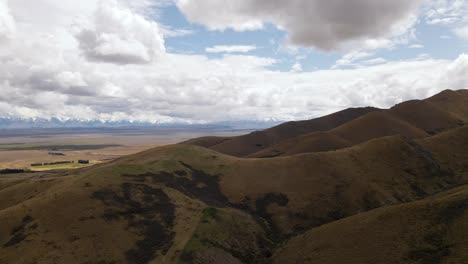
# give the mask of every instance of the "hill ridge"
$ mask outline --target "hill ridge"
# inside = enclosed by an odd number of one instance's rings
[[[349,259],[353,263],[427,263],[431,260],[459,263],[466,255],[463,250],[468,244],[462,235],[468,234],[467,220],[468,180],[468,124],[434,130],[433,136],[421,129],[408,128],[407,123],[382,110],[363,109],[361,113],[347,112],[336,120],[322,119],[322,127],[338,126],[316,134],[329,134],[334,130],[354,141],[348,147],[326,152],[310,152],[267,158],[236,157],[200,146],[185,143],[159,147],[96,166],[70,171],[58,171],[0,176],[0,263],[171,263],[342,263]],[[428,123],[416,120],[429,131],[448,120],[450,127],[457,118],[445,118],[445,112],[419,102],[417,106],[433,110],[426,112],[431,116],[439,115],[440,122]],[[374,138],[349,128],[370,121],[383,126],[365,133],[382,135]],[[436,96],[430,104],[439,104],[440,98]],[[451,112],[464,113],[458,106]],[[392,133],[398,129],[409,134]],[[441,106],[448,106],[445,99]],[[403,116],[411,120],[414,116]]]

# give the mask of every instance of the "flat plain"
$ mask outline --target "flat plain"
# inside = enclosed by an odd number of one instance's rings
[[[192,129],[182,128],[157,128],[143,127],[141,128],[103,128],[81,129],[61,129],[57,128],[45,129],[28,129],[0,130],[0,169],[32,169],[36,171],[55,169],[63,169],[83,167],[76,162],[80,160],[89,160],[91,165],[100,163],[140,152],[152,148],[165,145],[178,143],[188,139],[202,136],[208,134],[223,137],[241,135],[251,130],[237,130],[213,128],[196,128]],[[76,163],[41,166],[32,167],[31,164],[60,162],[61,161],[72,161]]]

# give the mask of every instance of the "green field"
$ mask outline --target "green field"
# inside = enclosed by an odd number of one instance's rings
[[[56,170],[54,169],[75,169],[85,167],[92,165],[93,164],[84,164],[74,163],[70,163],[68,164],[58,164],[50,165],[38,166],[32,167],[32,170],[35,171]]]

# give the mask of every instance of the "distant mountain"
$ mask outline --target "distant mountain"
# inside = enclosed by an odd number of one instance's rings
[[[216,122],[204,124],[171,123],[131,122],[133,121],[108,121],[92,120],[88,121],[82,120],[61,120],[57,118],[45,119],[19,118],[0,118],[0,129],[15,129],[38,128],[108,128],[131,127],[211,127],[218,128],[241,129],[264,129],[278,124],[280,121],[234,121]]]
[[[464,91],[447,91],[426,100],[405,102],[387,110],[368,108],[350,109],[318,119],[288,123],[240,137],[226,138],[207,137],[178,144],[159,147],[106,163],[76,170],[3,175],[0,180],[0,263],[127,263],[136,264],[159,263],[257,263],[384,264],[467,263],[468,233],[468,93]],[[281,149],[280,157],[246,157],[272,148]],[[235,153],[244,157],[223,154],[219,151]]]

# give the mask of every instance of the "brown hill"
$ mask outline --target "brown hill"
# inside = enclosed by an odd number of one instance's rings
[[[319,134],[316,133],[304,135],[300,137],[283,141],[269,148],[248,156],[254,158],[262,158],[272,156],[275,154],[283,156],[292,155],[301,153],[312,152],[329,151],[351,146],[365,142],[372,139],[388,136],[399,135],[410,138],[422,138],[430,135],[423,130],[412,125],[387,112],[375,112],[363,116],[327,132]]]
[[[396,263],[467,263],[468,257],[468,242],[467,238],[468,230],[468,186],[464,186],[448,192],[421,201],[379,209],[358,215],[310,230],[304,234],[292,239],[278,250],[273,258],[275,263],[319,263],[324,264],[347,263],[351,264]]]
[[[352,146],[354,144],[333,133],[325,132],[316,132],[295,137],[290,139],[284,140],[279,143],[258,152],[248,155],[247,158],[266,158],[282,156],[288,156],[302,153],[317,152],[321,152],[340,149]]]
[[[206,136],[208,137],[204,137],[192,139],[184,142],[184,143],[192,145],[200,146],[201,147],[210,148],[223,142],[228,141],[232,139],[231,137],[222,137],[210,136]]]
[[[311,133],[288,139],[281,141],[274,145],[252,154],[247,157],[258,158],[292,155],[302,153],[328,151],[335,150],[361,143],[376,138],[393,135],[400,135],[411,138],[423,138],[451,128],[462,126],[464,122],[452,113],[444,110],[435,103],[431,103],[428,101],[437,99],[446,103],[453,100],[454,104],[458,104],[457,111],[468,109],[468,104],[459,104],[458,100],[465,99],[457,92],[449,91],[445,91],[440,94],[433,97],[427,101],[415,100],[402,103],[387,110],[365,114],[338,127],[322,133]],[[444,94],[451,94],[455,95],[448,97]]]
[[[210,148],[224,154],[241,157],[260,151],[286,139],[292,138],[304,134],[320,131],[327,131],[368,113],[378,111],[379,109],[367,107],[368,108],[358,108],[348,109],[320,118],[304,121],[289,122],[261,131],[254,132],[247,135],[230,138],[207,137],[199,139],[188,140],[186,143]]]
[[[455,148],[446,153],[443,145],[454,140],[463,144],[468,141],[468,127],[453,132],[425,139],[417,143],[400,137],[386,137],[335,152],[316,153],[269,159],[241,159],[220,154],[200,147],[181,144],[154,149],[107,164],[75,171],[2,177],[0,195],[0,263],[52,263],[113,263],[172,263],[180,261],[185,263],[258,263],[269,261],[277,242],[315,227],[382,206],[417,200],[458,185],[462,177],[456,173],[467,166],[466,148]],[[454,164],[449,160],[454,155],[461,158],[460,162]]]
[[[417,100],[405,102],[395,106],[389,110],[389,113],[410,124],[425,131],[430,134],[435,134],[441,131],[463,125],[464,122],[449,112],[444,111],[428,102]],[[462,107],[468,109],[468,104]]]
[[[442,110],[447,112],[468,123],[468,111],[467,107],[468,103],[468,90],[462,90],[454,91],[450,90],[446,90],[430,98],[425,100],[429,103],[434,105]]]
[[[264,159],[232,157],[200,146],[180,144],[156,148],[111,162],[78,170],[8,175],[0,175],[0,263],[271,263],[305,263],[315,261],[319,263],[427,263],[431,260],[459,262],[466,257],[462,248],[466,246],[466,201],[468,196],[466,187],[457,187],[468,182],[468,125],[445,130],[430,137],[424,129],[437,127],[447,119],[438,118],[437,126],[422,122],[416,127],[386,110],[363,115],[319,135],[330,136],[327,145],[352,142],[353,146],[335,151],[310,153]],[[214,138],[207,138],[202,144],[209,146]]]

